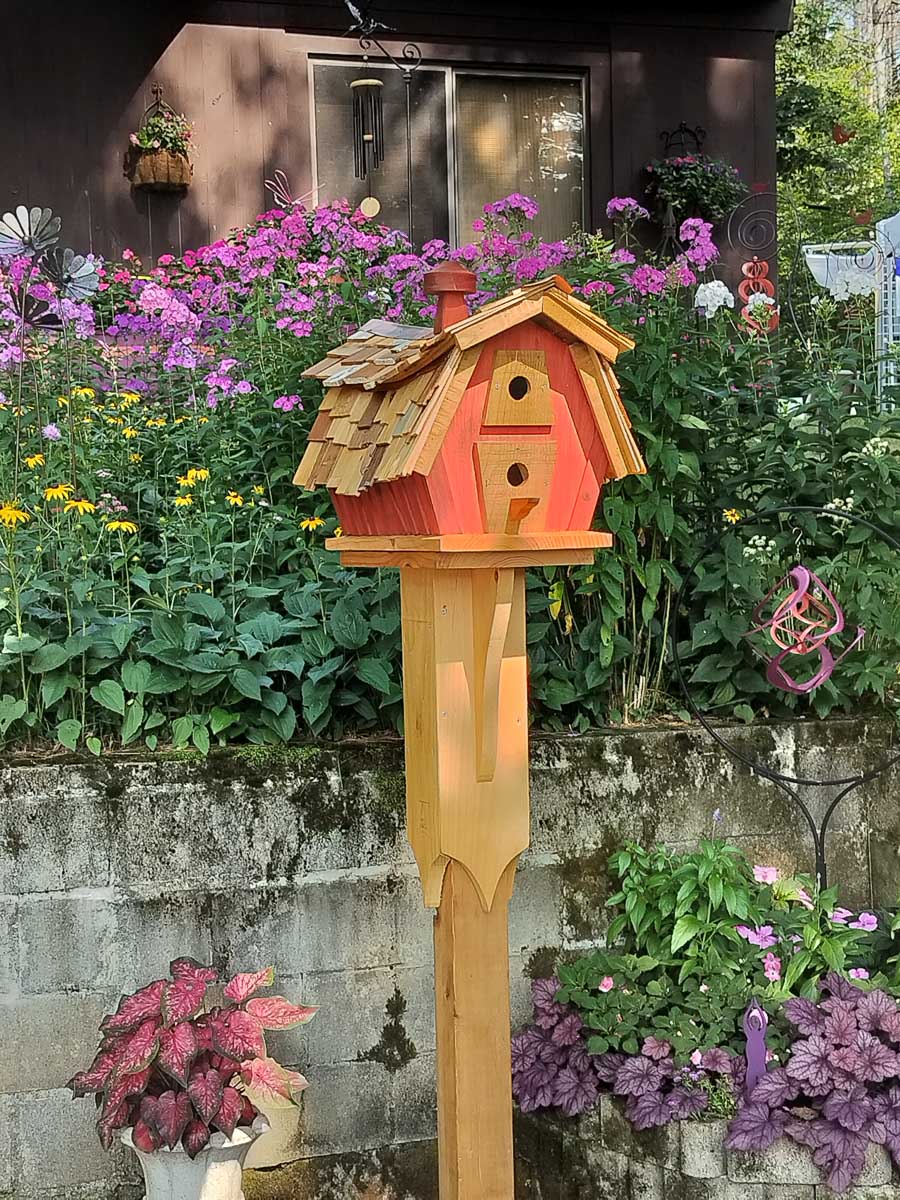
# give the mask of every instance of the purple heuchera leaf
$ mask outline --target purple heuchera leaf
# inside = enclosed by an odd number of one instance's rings
[[[701,1064],[704,1069],[713,1073],[722,1074],[726,1074],[730,1073],[731,1067],[731,1056],[724,1050],[720,1048],[713,1048],[704,1052],[702,1056]]]
[[[857,1073],[862,1080],[870,1082],[879,1082],[896,1075],[900,1072],[900,1060],[895,1052],[871,1034],[860,1032],[857,1036],[855,1047],[858,1058]]]
[[[730,1149],[739,1150],[763,1150],[770,1147],[782,1134],[789,1115],[779,1110],[772,1111],[766,1104],[749,1103],[744,1105],[730,1123],[725,1145]]]
[[[669,1094],[668,1099],[675,1119],[687,1119],[706,1110],[708,1106],[708,1097],[706,1093],[699,1089],[681,1087],[676,1085]]]
[[[842,1001],[836,1001],[825,1021],[824,1036],[831,1042],[836,1045],[850,1046],[854,1044],[859,1029],[854,1006]]]
[[[626,1115],[635,1129],[642,1130],[667,1124],[674,1119],[674,1110],[669,1098],[658,1091],[649,1091],[638,1095],[631,1095],[626,1104]]]
[[[857,1084],[845,1089],[835,1089],[826,1100],[822,1109],[824,1117],[845,1129],[855,1132],[861,1131],[871,1120],[874,1114],[874,1108],[863,1085]]]
[[[853,1082],[859,1070],[859,1056],[854,1046],[836,1046],[832,1054],[832,1065],[836,1083]]]
[[[833,1078],[831,1062],[832,1049],[823,1037],[814,1036],[794,1043],[786,1070],[791,1077],[799,1081],[811,1095],[823,1095],[833,1086]]]
[[[596,1103],[599,1091],[596,1077],[592,1074],[583,1074],[570,1067],[565,1067],[557,1074],[553,1095],[553,1103],[562,1109],[568,1116],[575,1116],[586,1111]]]
[[[872,1033],[879,1029],[890,1034],[890,1028],[885,1028],[883,1022],[887,1021],[888,1027],[894,1027],[896,1017],[900,1019],[900,1011],[897,1004],[890,996],[879,988],[862,996],[857,1006],[857,1018],[859,1026],[862,1030]]]
[[[791,1023],[806,1037],[823,1031],[825,1016],[813,1001],[800,997],[789,999],[784,1006],[785,1013]]]
[[[563,1047],[572,1047],[579,1041],[583,1027],[582,1018],[576,1013],[570,1013],[561,1020],[552,1031],[551,1040],[557,1045]]]
[[[570,1066],[583,1073],[588,1072],[592,1073],[596,1079],[597,1075],[592,1057],[588,1052],[586,1046],[582,1040],[578,1040],[580,1041],[569,1049],[568,1061]]]
[[[827,1127],[820,1137],[819,1145],[813,1152],[813,1161],[826,1171],[826,1178],[829,1186],[839,1193],[846,1191],[862,1172],[865,1162],[867,1147],[866,1135],[848,1130],[832,1122],[824,1122]]]
[[[861,989],[835,971],[831,971],[819,983],[820,990],[827,991],[832,998],[843,1001],[858,1002],[863,994]]]
[[[792,1079],[785,1068],[780,1067],[769,1071],[759,1079],[750,1096],[750,1102],[764,1104],[777,1109],[797,1098],[800,1092],[800,1086],[796,1080]]]
[[[532,980],[532,991],[535,1023],[541,1028],[552,1029],[565,1016],[567,1011],[564,1006],[556,1002],[555,997],[561,986],[559,979],[554,976],[546,979]]]
[[[543,1042],[543,1037],[537,1030],[529,1029],[513,1037],[511,1045],[512,1059],[512,1067],[514,1072],[524,1071],[536,1061]]]
[[[799,1144],[812,1148],[818,1147],[821,1141],[822,1133],[820,1126],[824,1126],[825,1122],[815,1119],[804,1119],[794,1116],[790,1116],[785,1125],[783,1133]]]
[[[672,1052],[672,1048],[669,1042],[665,1040],[660,1040],[653,1036],[649,1036],[644,1039],[641,1052],[645,1056],[655,1061],[669,1058]]]
[[[625,1096],[640,1096],[646,1093],[657,1091],[661,1088],[665,1075],[658,1065],[644,1056],[628,1057],[616,1073],[613,1089],[615,1094]]]
[[[614,1083],[617,1073],[627,1060],[627,1056],[619,1052],[607,1052],[594,1057],[594,1066],[598,1077],[601,1082],[610,1085]]]
[[[883,1124],[888,1137],[900,1138],[900,1088],[895,1085],[889,1088],[887,1092],[875,1096],[873,1100],[874,1118]]]

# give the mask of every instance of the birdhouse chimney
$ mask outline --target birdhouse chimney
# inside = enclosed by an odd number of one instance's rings
[[[461,265],[453,262],[446,262],[424,276],[424,288],[426,295],[437,296],[437,310],[434,326],[436,332],[441,332],[449,326],[466,318],[469,314],[465,296],[474,293],[477,289],[477,279],[473,273]]]

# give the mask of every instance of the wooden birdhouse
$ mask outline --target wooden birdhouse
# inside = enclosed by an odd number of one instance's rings
[[[482,535],[536,535],[589,530],[604,483],[645,469],[619,395],[613,366],[619,353],[634,344],[599,318],[559,276],[524,286],[468,316],[464,296],[476,290],[475,276],[458,266],[448,264],[425,277],[426,291],[439,297],[435,331],[373,319],[304,375],[321,380],[327,389],[294,483],[328,488],[345,535],[377,536]]]
[[[477,288],[472,273],[449,264],[425,277],[425,291],[438,297],[435,331],[374,319],[305,373],[324,382],[326,392],[294,482],[307,488],[328,487],[345,535],[327,543],[347,566],[397,567],[400,571],[408,834],[420,871],[425,903],[434,907],[440,1200],[510,1200],[514,1193],[509,1025],[507,909],[519,856],[529,843],[528,738],[525,567],[591,562],[597,549],[611,544],[611,534],[591,530],[595,508],[606,481],[645,470],[618,393],[613,367],[619,353],[634,344],[593,313],[559,277],[525,286],[469,315],[465,297]]]

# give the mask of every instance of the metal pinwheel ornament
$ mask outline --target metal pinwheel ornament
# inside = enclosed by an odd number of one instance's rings
[[[845,618],[837,599],[820,578],[803,565],[797,565],[773,587],[753,610],[753,626],[744,636],[763,633],[778,647],[775,656],[763,655],[767,660],[766,678],[774,687],[799,695],[810,694],[830,677],[835,668],[865,637],[865,629],[858,626],[855,638],[835,655],[828,643],[844,631]],[[791,656],[805,656],[818,654],[818,668],[802,683],[788,673],[787,665]]]
[[[0,258],[28,258],[32,260],[31,269],[22,283],[12,291],[12,306],[24,326],[51,331],[62,330],[64,322],[54,302],[57,298],[74,301],[87,301],[99,288],[100,274],[93,256],[78,255],[71,249],[58,247],[61,222],[50,208],[20,206],[0,217]],[[54,286],[57,295],[49,299],[32,295],[29,287],[37,276]]]

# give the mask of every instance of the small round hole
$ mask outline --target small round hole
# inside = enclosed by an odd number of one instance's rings
[[[508,386],[508,391],[513,400],[523,400],[530,390],[530,381],[525,377],[520,375],[514,377],[510,382]]]
[[[514,487],[518,487],[524,484],[529,477],[529,473],[525,465],[521,463],[514,463],[509,468],[507,472],[507,479],[510,485]]]

